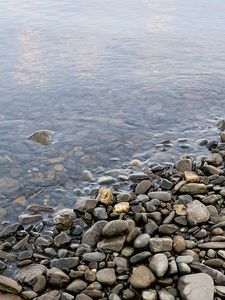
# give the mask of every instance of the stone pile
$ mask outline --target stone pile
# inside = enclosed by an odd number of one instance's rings
[[[142,173],[130,173],[129,178],[131,183],[129,192],[103,187],[96,190],[96,195],[92,197],[81,197],[76,203],[73,209],[64,209],[53,215],[54,225],[42,223],[25,227],[19,223],[7,226],[0,234],[0,293],[0,300],[19,300],[24,299],[47,300],[82,300],[101,299],[118,300],[122,299],[165,300],[219,300],[225,298],[225,236],[224,232],[225,224],[225,175],[224,171],[225,151],[225,132],[221,131],[220,142],[210,141],[207,145],[211,153],[195,160],[186,155],[173,165],[161,165],[145,166]]]

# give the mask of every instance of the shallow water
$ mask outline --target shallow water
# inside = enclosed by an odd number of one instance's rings
[[[143,161],[174,161],[181,153],[188,152],[196,156],[207,150],[198,145],[198,138],[217,138],[216,121],[224,116],[225,94],[225,20],[224,16],[225,4],[223,0],[207,1],[164,0],[160,1],[152,0],[107,1],[97,0],[60,1],[46,0],[7,0],[0,3],[0,159],[0,206],[8,211],[7,219],[14,221],[29,203],[36,202],[56,206],[73,204],[75,197],[73,189],[85,186],[79,181],[83,169],[90,169],[96,177],[108,170],[120,167],[133,158],[138,158]],[[26,136],[39,129],[47,129],[55,131],[55,142],[46,147],[27,140]],[[171,147],[157,146],[161,141],[171,139]],[[6,177],[17,181],[7,187],[2,179]]]

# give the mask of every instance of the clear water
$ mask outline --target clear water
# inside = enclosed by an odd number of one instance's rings
[[[96,176],[105,170],[114,169],[135,157],[145,160],[160,161],[172,161],[184,152],[199,154],[203,151],[198,144],[197,139],[217,137],[214,123],[225,115],[225,2],[221,0],[188,0],[112,0],[63,0],[2,0],[0,4],[0,181],[4,177],[16,180],[20,186],[15,189],[10,187],[0,191],[0,206],[8,211],[8,219],[15,219],[32,201],[52,205],[73,205],[74,199],[73,188],[84,187],[79,179],[83,169],[90,169]],[[26,136],[39,129],[49,129],[55,132],[56,142],[46,147],[27,140]],[[172,147],[163,152],[156,145],[167,138],[171,140]],[[63,164],[64,169],[59,171],[57,164]],[[25,201],[14,200],[24,195]],[[188,139],[179,143],[178,138]],[[40,196],[32,198],[38,191]]]

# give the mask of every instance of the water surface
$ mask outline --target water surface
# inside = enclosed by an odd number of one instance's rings
[[[0,182],[4,182],[3,178],[14,179],[17,183],[1,190],[0,206],[8,210],[8,219],[15,219],[32,201],[56,206],[73,204],[75,197],[73,189],[85,186],[80,180],[83,169],[90,169],[97,178],[107,170],[121,167],[133,158],[155,161],[172,161],[187,151],[195,156],[206,151],[198,145],[199,138],[214,138],[218,136],[214,124],[225,114],[225,20],[224,16],[225,2],[221,0],[189,0],[126,0],[122,1],[94,0],[24,0],[18,1],[8,0],[0,2]],[[54,131],[56,139],[55,143],[45,146],[28,141],[26,137],[34,131],[45,128]],[[171,147],[157,146],[160,142],[171,139]],[[31,198],[39,192],[39,196]]]

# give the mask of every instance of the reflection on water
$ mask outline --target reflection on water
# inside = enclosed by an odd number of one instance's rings
[[[18,35],[17,41],[20,52],[20,58],[18,64],[15,68],[16,69],[15,74],[15,78],[19,84],[23,84],[31,86],[34,85],[40,87],[46,86],[48,82],[47,81],[47,62],[45,58],[45,54],[46,50],[42,46],[44,41],[41,37],[39,33],[35,31],[30,28],[26,29]]]
[[[31,202],[38,202],[56,206],[73,204],[75,198],[74,189],[80,187],[87,193],[90,186],[79,181],[84,168],[91,170],[96,178],[109,169],[123,168],[122,172],[126,173],[127,164],[133,157],[145,161],[172,161],[182,153],[188,152],[197,155],[203,152],[198,143],[198,139],[215,137],[217,135],[214,125],[217,119],[223,117],[225,101],[225,57],[224,15],[225,3],[219,0],[212,1],[156,0],[105,1],[101,0],[56,1],[50,0],[8,0],[0,3],[0,137],[0,207],[7,208],[10,220],[14,218]],[[27,140],[26,136],[37,130],[46,128],[55,132],[56,143],[44,147]],[[171,140],[167,146],[161,145],[164,140]]]

